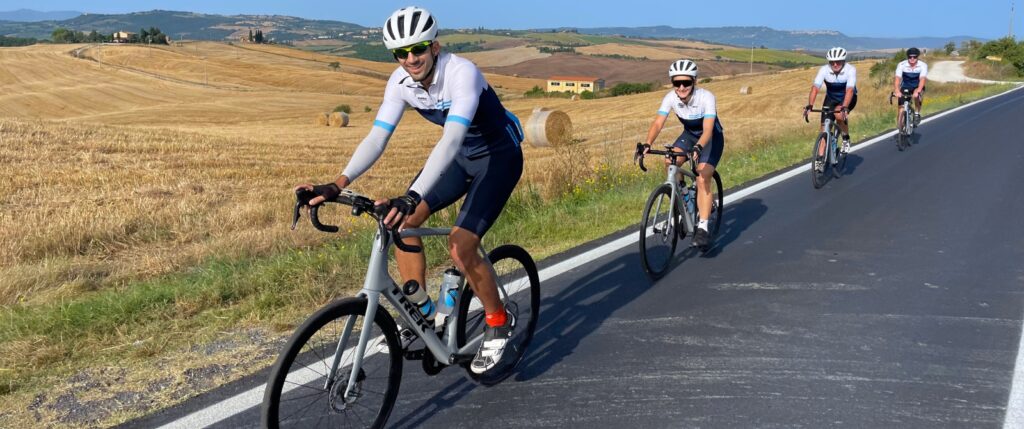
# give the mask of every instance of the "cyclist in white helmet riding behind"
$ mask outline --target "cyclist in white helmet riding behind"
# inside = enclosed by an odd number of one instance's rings
[[[442,135],[426,159],[424,166],[403,195],[387,200],[377,200],[378,205],[390,203],[393,208],[383,221],[389,226],[400,225],[404,228],[418,228],[432,214],[466,197],[449,237],[449,252],[456,267],[466,275],[474,293],[483,303],[486,325],[483,340],[470,370],[481,374],[499,362],[514,326],[514,315],[507,313],[499,296],[493,272],[478,250],[481,238],[495,222],[522,175],[523,159],[520,144],[523,140],[523,132],[518,119],[504,108],[495,92],[472,61],[442,51],[437,38],[438,24],[426,8],[408,7],[396,11],[388,18],[382,29],[384,43],[399,64],[386,84],[383,100],[370,132],[357,148],[340,176],[333,182],[322,185],[302,184],[295,188],[311,190],[320,195],[309,202],[314,205],[335,197],[375,163],[381,155],[407,107],[411,107],[428,121],[443,127]],[[401,277],[407,282],[414,280],[425,287],[425,259],[422,253],[409,253],[396,249],[395,255]],[[405,243],[421,246],[420,238],[407,238]]]
[[[842,149],[844,153],[849,152],[850,146],[848,115],[855,107],[857,103],[856,70],[854,66],[846,62],[847,56],[847,51],[840,47],[833,47],[827,52],[826,57],[828,63],[820,68],[813,82],[808,99],[808,103],[802,112],[805,118],[813,107],[820,88],[824,84],[826,88],[826,94],[822,109],[834,109],[836,122],[842,133]]]
[[[697,160],[697,203],[699,219],[692,243],[702,250],[707,250],[709,243],[708,221],[713,204],[711,190],[714,172],[722,156],[724,148],[724,132],[718,117],[715,96],[708,90],[697,87],[698,68],[695,62],[686,59],[673,62],[670,66],[668,75],[673,88],[665,95],[655,118],[649,129],[645,143],[648,148],[653,144],[664,127],[670,112],[674,113],[683,126],[683,131],[674,144],[673,151],[686,152]],[[681,165],[685,158],[677,160]]]

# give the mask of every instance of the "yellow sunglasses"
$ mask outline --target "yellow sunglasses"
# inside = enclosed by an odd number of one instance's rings
[[[430,48],[432,41],[426,41],[406,47],[397,48],[391,50],[396,60],[406,59],[410,53],[416,56],[420,56]]]

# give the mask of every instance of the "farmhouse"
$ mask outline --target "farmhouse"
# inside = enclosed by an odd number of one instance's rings
[[[585,91],[596,92],[604,88],[605,81],[596,77],[582,76],[551,76],[547,81],[547,92],[564,92],[581,93]]]
[[[121,31],[113,33],[112,40],[114,43],[127,43],[136,36],[136,33]]]

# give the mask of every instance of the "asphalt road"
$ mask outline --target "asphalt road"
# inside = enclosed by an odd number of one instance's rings
[[[674,271],[654,285],[642,273],[635,243],[545,282],[537,338],[517,374],[497,386],[486,388],[471,383],[454,367],[432,378],[423,374],[417,362],[407,362],[399,399],[389,423],[396,428],[519,427],[655,428],[822,427],[888,428],[1003,428],[1018,353],[1024,309],[1024,149],[1016,122],[1024,118],[1024,91],[1017,91],[922,124],[917,144],[901,154],[890,139],[850,154],[846,175],[815,191],[806,172],[727,205],[717,247],[705,258],[678,252]],[[199,408],[193,402],[128,426],[159,426]],[[252,427],[258,423],[258,406],[219,422],[213,427]]]

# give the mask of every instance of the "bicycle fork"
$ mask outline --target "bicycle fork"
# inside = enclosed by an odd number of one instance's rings
[[[670,206],[673,210],[670,214],[670,219],[665,223],[672,225],[676,228],[672,233],[678,233],[678,228],[685,228],[688,232],[693,230],[695,226],[691,214],[681,200],[681,195],[687,192],[686,188],[681,186],[678,176],[680,171],[678,166],[671,164],[668,169],[666,182],[670,184],[672,191],[670,194]],[[679,213],[683,221],[683,225],[678,224],[675,213]],[[660,207],[657,207],[656,213],[660,211]]]

